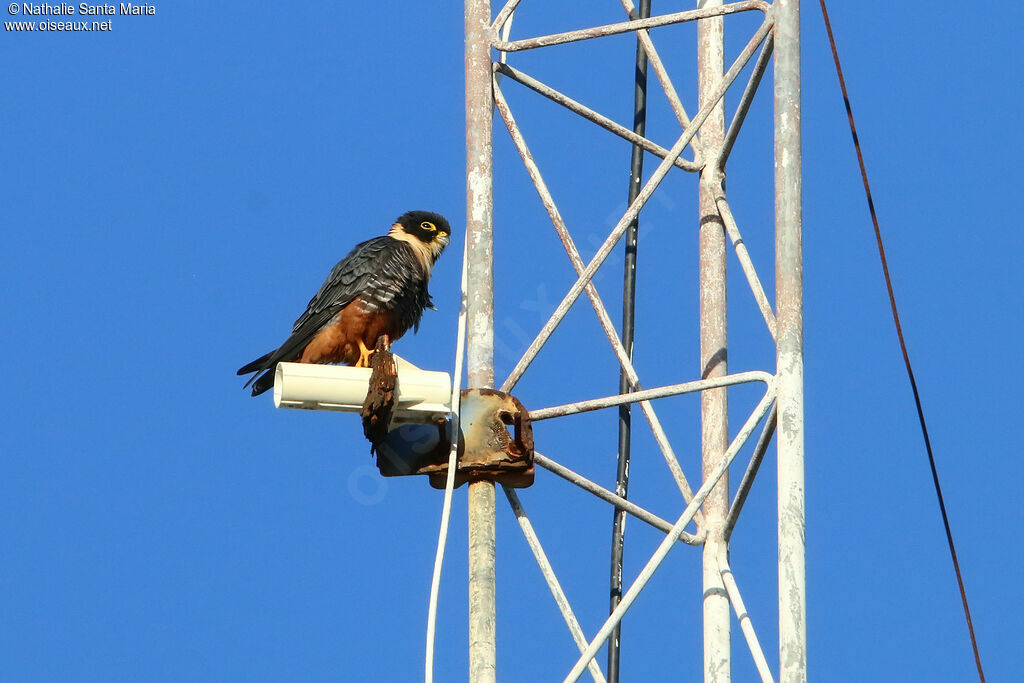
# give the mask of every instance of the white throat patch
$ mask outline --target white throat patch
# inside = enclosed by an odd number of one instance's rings
[[[433,265],[444,249],[444,245],[438,242],[425,243],[416,237],[408,233],[402,228],[401,224],[396,222],[391,228],[388,234],[392,238],[403,241],[411,246],[415,255],[421,264],[428,279],[430,277]]]

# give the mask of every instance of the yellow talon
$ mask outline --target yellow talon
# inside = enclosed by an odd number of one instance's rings
[[[356,367],[369,367],[369,359],[373,351],[365,346],[361,339],[357,341],[360,349],[360,356],[355,366]]]

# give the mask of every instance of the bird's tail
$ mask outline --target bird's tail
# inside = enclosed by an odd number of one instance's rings
[[[252,396],[257,396],[272,388],[274,384],[277,364],[275,364],[262,373],[251,379],[246,385],[252,384]]]
[[[267,369],[267,364],[274,352],[270,352],[236,370],[238,375],[243,375]]]
[[[253,387],[252,395],[256,396],[266,391],[273,386],[277,363],[271,360],[274,352],[269,352],[263,356],[245,365],[238,370],[236,374],[241,375],[252,373],[258,373],[247,381],[243,388],[248,388],[251,384]]]

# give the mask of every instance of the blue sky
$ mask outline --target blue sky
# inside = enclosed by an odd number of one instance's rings
[[[424,368],[451,370],[454,358],[459,262],[465,220],[461,8],[399,1],[388,16],[343,6],[181,2],[157,4],[154,17],[113,17],[109,33],[2,33],[3,302],[4,416],[0,423],[0,659],[6,681],[413,680],[421,676],[428,591],[442,497],[418,478],[379,480],[355,416],[281,411],[243,391],[234,369],[278,344],[334,262],[412,207],[442,211],[455,227],[454,243],[436,269],[431,289],[438,307],[395,351]],[[1014,29],[1024,16],[1014,3],[986,14],[925,2],[836,4],[831,8],[895,282],[989,679],[1008,681],[1022,625],[1019,460],[1015,453],[1022,312],[1018,95],[1012,79],[1022,66]],[[909,389],[903,369],[819,9],[805,1],[803,66],[808,618],[810,676],[821,681],[970,681],[973,661]],[[642,216],[636,367],[646,387],[697,377],[695,181],[673,172]],[[503,378],[572,282],[572,272],[500,122],[496,119],[496,375]],[[625,209],[629,148],[506,80],[504,90],[586,260]],[[511,513],[498,496],[498,663],[500,680],[561,680],[576,652]],[[700,679],[699,558],[682,546],[671,554],[623,625],[623,680]],[[606,608],[610,509],[542,471],[522,499],[588,635],[597,631]],[[531,408],[615,393],[617,368],[586,301],[580,301],[515,392]],[[623,123],[630,121],[633,42],[619,37],[510,57],[513,64]],[[762,278],[772,281],[771,97],[762,90],[729,164],[729,197]],[[734,536],[732,567],[776,672],[774,458],[769,457]],[[467,669],[465,493],[457,492],[438,615],[437,680],[463,680]],[[596,413],[537,426],[538,450],[609,486],[614,481],[615,415]],[[730,370],[772,369],[773,352],[734,257],[730,256]],[[621,20],[619,3],[524,1],[512,34],[521,37]],[[667,519],[679,515],[679,499],[642,418],[636,416],[632,496]],[[696,478],[697,400],[682,396],[657,404],[685,471]],[[686,104],[694,111],[692,26],[654,32]],[[628,522],[626,576],[636,576],[661,534]],[[650,136],[668,147],[678,132],[663,99],[652,87]],[[617,320],[621,247],[600,272],[598,287]],[[727,55],[735,55],[755,27],[751,18],[733,17],[727,27]],[[734,679],[755,681],[755,672],[734,623]],[[758,397],[739,388],[731,396],[735,431]],[[655,2],[656,13],[690,7]]]

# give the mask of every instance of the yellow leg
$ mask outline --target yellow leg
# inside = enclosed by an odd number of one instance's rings
[[[370,357],[375,353],[375,349],[371,349],[365,346],[362,340],[359,338],[358,342],[360,350],[360,357],[355,367],[370,367]],[[390,337],[387,335],[382,335],[384,342],[384,348],[389,350],[391,343]]]
[[[373,351],[364,345],[361,339],[357,341],[360,349],[360,356],[355,366],[356,367],[369,367],[369,359]]]

